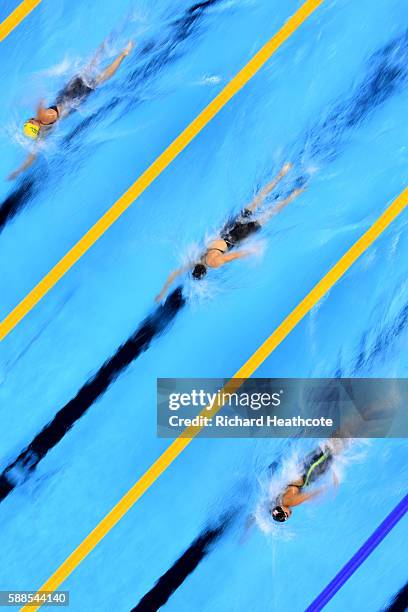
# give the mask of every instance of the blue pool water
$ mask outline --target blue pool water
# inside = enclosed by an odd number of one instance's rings
[[[156,377],[231,377],[300,300],[407,185],[408,27],[404,0],[367,1],[327,0],[0,346],[1,470],[8,466],[155,308],[153,301],[168,273],[247,201],[289,159],[295,166],[284,187],[300,177],[308,178],[308,189],[255,239],[258,255],[214,273],[199,287],[185,280],[187,303],[164,334],[123,373],[0,506],[2,525],[0,589],[37,589],[169,444],[156,438]],[[0,141],[0,177],[6,177],[26,155],[18,129],[42,95],[48,99],[88,60],[100,42],[108,36],[104,65],[132,38],[137,46],[115,77],[59,127],[26,179],[33,185],[23,198],[20,183],[0,182],[0,203],[13,196],[19,205],[0,233],[0,311],[4,317],[288,18],[300,5],[300,1],[219,0],[191,15],[192,2],[124,0],[104,4],[45,0],[0,46],[1,103],[6,117]],[[233,525],[164,606],[169,610],[304,610],[407,491],[407,444],[403,439],[358,442],[345,457],[338,491],[297,510],[295,519],[282,531],[260,521],[246,534],[245,521],[263,499],[260,481],[272,457],[305,453],[311,442],[196,439],[62,586],[71,592],[71,610],[130,610],[206,526],[216,523],[226,510],[239,508]],[[258,377],[407,376],[408,246],[404,213],[256,371]],[[402,542],[408,528],[405,517],[329,604],[327,610],[379,611],[406,580]]]

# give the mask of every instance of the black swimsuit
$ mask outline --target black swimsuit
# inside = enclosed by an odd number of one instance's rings
[[[54,110],[57,114],[56,119],[50,123],[46,124],[40,121],[41,129],[41,137],[45,136],[51,130],[54,125],[60,118],[60,107],[72,108],[74,102],[77,103],[82,102],[90,93],[94,91],[94,88],[88,85],[81,76],[76,76],[58,93],[56,100],[56,104],[47,108]]]
[[[85,83],[84,79],[80,76],[76,76],[58,93],[56,100],[56,104],[48,107],[58,113],[56,118],[52,123],[45,124],[40,121],[43,136],[60,118],[60,107],[72,108],[73,102],[78,103],[83,101],[94,89]]]
[[[252,217],[252,210],[244,209],[241,214],[240,218],[226,225],[221,234],[221,238],[226,242],[229,251],[239,243],[243,241],[256,232],[261,228],[261,224],[256,221],[246,221],[243,219]]]
[[[242,219],[252,217],[252,210],[244,209],[238,219],[232,220],[226,224],[220,234],[220,238],[225,241],[227,247],[226,251],[216,247],[208,248],[201,261],[204,265],[208,265],[206,260],[207,256],[210,251],[218,251],[223,254],[235,247],[238,243],[243,241],[261,228],[261,224],[256,221],[246,221]]]
[[[76,76],[61,90],[57,96],[56,101],[56,105],[61,105],[72,106],[72,102],[82,102],[88,95],[94,91],[93,87],[86,84],[85,80],[80,76]]]

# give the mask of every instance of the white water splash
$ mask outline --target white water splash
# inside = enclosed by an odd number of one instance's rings
[[[295,536],[294,531],[288,530],[286,522],[284,531],[281,525],[275,523],[269,513],[271,503],[278,498],[289,482],[296,480],[302,476],[305,448],[292,451],[290,456],[282,462],[278,470],[269,478],[258,479],[260,491],[259,499],[253,514],[253,519],[261,531],[265,534],[282,539],[289,540]],[[322,449],[329,447],[333,454],[333,462],[329,471],[318,480],[331,485],[335,484],[334,479],[339,484],[344,481],[347,469],[351,464],[362,461],[366,458],[369,442],[368,440],[343,439],[321,440],[318,446]]]
[[[66,55],[59,63],[35,74],[36,77],[59,77],[75,71],[79,67],[81,62],[79,58],[71,58]]]
[[[204,75],[196,84],[200,86],[208,86],[208,85],[212,86],[220,84],[223,80],[223,78],[219,75]]]

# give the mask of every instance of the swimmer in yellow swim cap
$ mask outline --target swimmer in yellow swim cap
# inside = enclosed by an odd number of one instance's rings
[[[100,85],[109,79],[115,74],[125,57],[130,54],[134,46],[132,41],[129,41],[125,48],[115,60],[104,70],[97,77],[91,78],[85,77],[86,69],[82,75],[75,76],[58,94],[54,105],[48,107],[41,101],[38,106],[36,116],[29,119],[23,124],[23,132],[26,137],[35,141],[46,136],[58,120],[67,116],[80,104]],[[7,178],[13,180],[29,167],[36,158],[36,153],[31,153],[22,165]],[[95,63],[96,59],[94,58],[90,65],[91,66]]]
[[[38,137],[40,130],[40,123],[37,119],[33,118],[25,122],[23,128],[24,135],[28,137],[28,138],[35,139]]]

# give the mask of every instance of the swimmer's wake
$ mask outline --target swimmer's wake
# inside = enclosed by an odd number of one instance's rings
[[[358,85],[355,92],[335,107],[331,114],[309,131],[306,142],[299,155],[300,159],[331,161],[337,153],[341,140],[349,129],[355,128],[368,116],[371,111],[387,101],[408,78],[408,31],[380,49],[368,59],[369,73]],[[214,4],[216,0],[207,0],[188,9],[183,17],[174,22],[175,30],[160,47],[153,42],[147,43],[141,51],[141,55],[150,55],[147,62],[133,71],[128,79],[129,93],[133,98],[134,103],[140,103],[139,98],[135,94],[135,82],[144,83],[145,79],[151,78],[167,64],[175,60],[179,54],[178,46],[191,34],[193,27],[206,8]],[[34,174],[28,180],[27,186],[23,181],[0,205],[0,233],[5,226],[28,202],[34,196],[34,187],[38,188],[42,180]],[[101,117],[114,110],[123,100],[116,97],[110,103],[82,121],[66,136],[62,144],[66,147],[70,146],[71,141],[93,126]]]
[[[367,61],[368,73],[351,94],[334,107],[331,113],[320,121],[308,134],[306,143],[301,153],[301,159],[305,156],[310,160],[332,161],[338,152],[338,148],[342,139],[349,130],[354,128],[362,123],[370,113],[398,92],[398,87],[406,83],[408,76],[408,30],[373,54]]]
[[[132,612],[154,612],[160,609],[198,566],[201,561],[212,551],[213,547],[228,531],[237,517],[241,508],[235,507],[227,514],[222,515],[215,526],[204,529],[200,534],[190,545],[187,549],[175,562],[157,581],[150,591],[145,594],[136,606],[132,610]],[[325,446],[323,451],[320,447],[304,458],[303,465],[298,467],[305,472],[298,486],[306,486],[320,477],[329,469],[331,460],[327,451],[329,446]],[[270,476],[274,475],[282,461],[282,457],[280,457],[269,465],[268,472]],[[272,517],[274,508],[272,503],[270,509]],[[302,499],[297,505],[307,499]],[[324,455],[325,461],[320,460]],[[308,494],[309,499],[314,495]],[[289,440],[289,445],[293,442]],[[286,491],[282,491],[283,496]]]
[[[118,349],[114,355],[106,361],[94,376],[83,385],[74,398],[58,411],[54,418],[41,430],[15,460],[4,469],[0,476],[0,501],[4,500],[15,487],[25,482],[48,452],[59,443],[64,436],[87,411],[97,399],[101,397],[120,374],[138,357],[149,348],[152,341],[165,332],[185,303],[181,287],[177,287],[171,294],[164,303],[145,319],[131,337],[122,345]]]
[[[168,64],[180,57],[180,51],[179,46],[193,33],[194,27],[209,7],[222,0],[207,0],[196,4],[186,10],[182,17],[173,22],[171,31],[164,40],[157,44],[153,41],[148,41],[140,51],[140,56],[148,56],[147,61],[141,66],[132,71],[127,79],[128,89],[125,83],[120,90],[132,97],[133,103],[140,103],[140,97],[136,94],[136,83],[144,86],[147,79],[152,78]],[[11,192],[0,205],[0,232],[30,201],[46,179],[43,173],[33,171],[30,176],[23,180]],[[75,128],[63,138],[60,146],[66,150],[72,146],[72,142],[82,135],[121,103],[126,102],[124,98],[115,97],[107,104],[89,116],[81,120]],[[19,169],[22,171],[30,166],[36,157],[29,156],[27,165]],[[126,113],[130,110],[132,104],[127,101]]]

